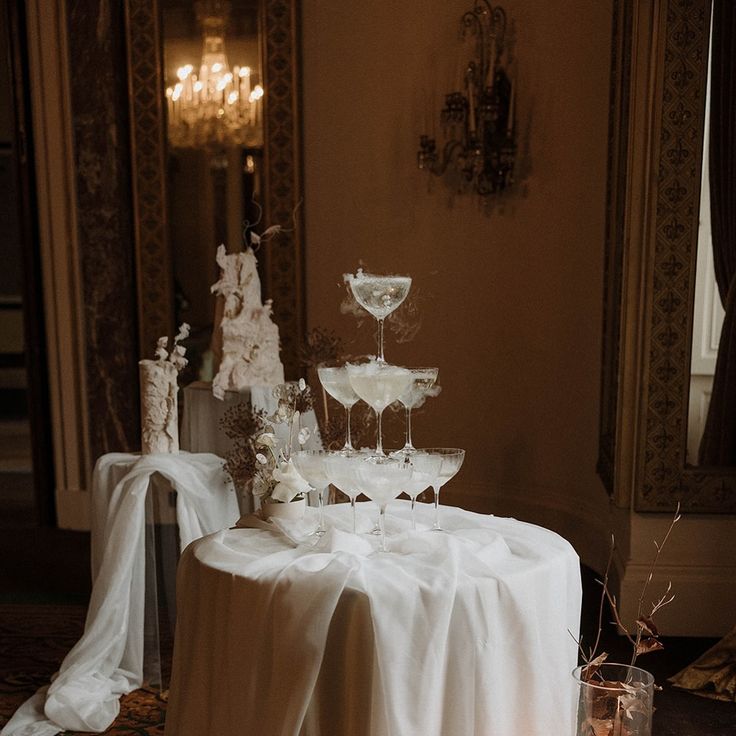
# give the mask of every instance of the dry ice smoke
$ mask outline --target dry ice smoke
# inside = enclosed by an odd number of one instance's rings
[[[422,300],[421,290],[413,283],[408,296],[400,306],[386,318],[385,324],[397,343],[407,343],[414,339],[422,324],[421,311],[420,307]],[[373,322],[373,317],[357,302],[350,287],[349,281],[352,274],[344,274],[343,279],[345,295],[340,305],[340,314],[351,315],[356,319],[359,328],[367,317]],[[358,272],[373,273],[361,259]]]

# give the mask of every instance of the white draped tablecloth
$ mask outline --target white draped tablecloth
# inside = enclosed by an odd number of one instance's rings
[[[378,538],[369,534],[377,513],[373,504],[359,503],[359,535],[352,535],[348,504],[326,507],[327,534],[319,540],[307,534],[316,525],[316,511],[309,508],[303,522],[264,522],[253,516],[239,522],[247,527],[221,531],[192,543],[181,557],[177,581],[178,613],[172,678],[166,725],[167,736],[563,736],[572,733],[573,697],[571,672],[576,662],[581,596],[578,556],[566,541],[551,531],[515,520],[481,515],[450,507],[441,508],[444,532],[429,532],[432,510],[418,503],[419,531],[411,532],[408,501],[391,503],[387,518],[390,552],[377,553]]]
[[[94,469],[92,496],[92,565],[93,587],[83,636],[65,658],[50,686],[43,687],[17,711],[1,732],[1,736],[52,736],[63,730],[101,732],[111,725],[118,713],[120,696],[141,686],[143,682],[146,500],[154,473],[162,475],[177,493],[176,514],[182,548],[197,538],[232,524],[238,517],[237,500],[218,456],[202,453],[159,454],[142,456],[117,453],[101,456]]]

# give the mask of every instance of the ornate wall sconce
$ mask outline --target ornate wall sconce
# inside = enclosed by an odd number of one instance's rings
[[[451,166],[460,176],[461,191],[473,191],[484,197],[501,193],[513,185],[513,172],[517,149],[514,110],[516,83],[510,77],[507,66],[509,56],[505,53],[507,20],[505,11],[499,6],[494,7],[486,0],[476,0],[474,7],[462,15],[463,37],[471,36],[475,38],[475,57],[466,65],[464,76],[464,91],[455,91],[447,94],[440,118],[443,132],[446,142],[440,155],[435,140],[427,135],[421,135],[418,156],[418,167],[442,177]]]

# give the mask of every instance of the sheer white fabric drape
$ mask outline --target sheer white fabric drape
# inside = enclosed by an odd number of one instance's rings
[[[239,514],[235,494],[222,468],[223,460],[215,455],[181,453],[177,455],[150,455],[108,454],[99,459],[94,472],[92,498],[92,552],[93,588],[83,636],[66,657],[50,685],[41,689],[17,711],[2,731],[0,736],[52,736],[63,730],[101,732],[111,725],[119,711],[119,697],[142,685],[144,620],[146,499],[152,475],[158,473],[168,480],[177,493],[176,513],[182,550],[193,540],[234,523]]]

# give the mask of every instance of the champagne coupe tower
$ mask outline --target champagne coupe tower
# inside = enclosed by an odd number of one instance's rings
[[[403,303],[409,292],[412,281],[411,277],[405,276],[389,276],[369,274],[364,273],[359,269],[356,275],[351,274],[346,277],[356,301],[377,320],[379,329],[378,344],[379,350],[378,361],[384,363],[384,320]]]
[[[341,452],[348,454],[354,451],[351,438],[351,408],[360,399],[351,386],[346,366],[323,365],[318,367],[318,377],[323,387],[327,393],[343,405],[346,415],[346,440]]]

